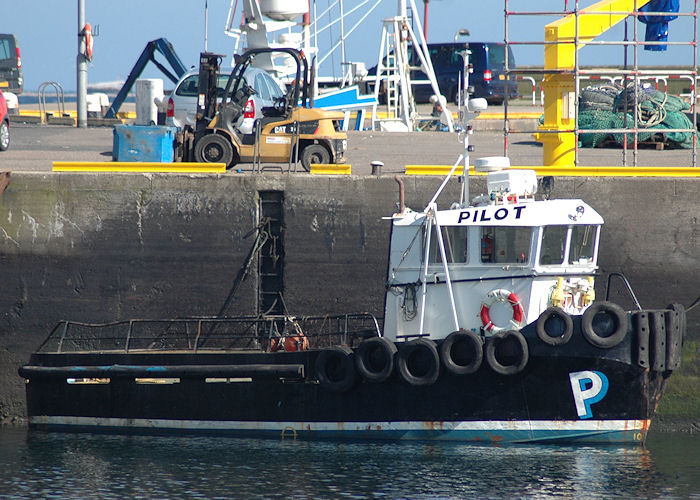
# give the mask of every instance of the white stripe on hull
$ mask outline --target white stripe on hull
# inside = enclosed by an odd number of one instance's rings
[[[371,422],[300,422],[226,421],[106,418],[61,416],[33,416],[28,419],[31,426],[126,430],[217,432],[235,434],[271,434],[307,437],[367,438],[372,439],[433,439],[437,440],[521,442],[566,439],[587,441],[594,436],[593,441],[636,442],[643,440],[650,425],[650,420],[592,420],[570,421],[557,420],[537,421],[474,421],[452,422],[431,421]]]

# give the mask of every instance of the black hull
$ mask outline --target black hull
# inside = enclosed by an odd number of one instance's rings
[[[241,435],[291,435],[310,438],[445,439],[506,442],[561,441],[602,442],[642,442],[670,371],[654,352],[649,350],[648,336],[634,331],[635,327],[613,348],[594,347],[582,336],[580,318],[576,318],[572,338],[564,345],[552,346],[540,341],[532,324],[522,330],[530,356],[522,372],[511,375],[498,375],[486,361],[471,375],[452,375],[442,365],[436,382],[425,386],[408,384],[396,370],[384,381],[374,384],[355,374],[348,389],[326,387],[316,374],[320,350],[270,353],[254,352],[211,353],[35,353],[20,373],[28,379],[26,387],[30,427],[44,429],[149,432],[199,432]],[[577,407],[575,394],[588,389],[584,381],[579,388],[573,381],[576,373],[599,373],[605,381],[601,399],[592,398]]]

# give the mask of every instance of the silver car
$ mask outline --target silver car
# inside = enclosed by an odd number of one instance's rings
[[[243,134],[252,134],[255,120],[262,117],[262,107],[273,107],[275,99],[285,96],[285,92],[275,80],[265,71],[258,68],[249,67],[244,74],[245,83],[254,89],[257,93],[250,97],[246,105],[243,116],[239,120],[237,127]],[[183,128],[186,124],[194,127],[198,92],[198,71],[191,71],[184,75],[177,84],[167,101],[166,124],[172,126]],[[227,83],[230,73],[219,74],[217,83],[219,102]]]

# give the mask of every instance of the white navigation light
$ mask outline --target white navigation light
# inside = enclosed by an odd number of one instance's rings
[[[492,172],[509,169],[510,167],[510,160],[508,157],[498,156],[494,156],[490,157],[486,157],[478,158],[474,161],[474,170],[477,172]]]
[[[291,21],[309,12],[308,0],[260,0],[260,8],[263,15],[278,21]]]

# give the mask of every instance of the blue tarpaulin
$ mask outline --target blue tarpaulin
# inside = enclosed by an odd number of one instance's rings
[[[668,39],[668,23],[678,17],[670,15],[666,16],[656,15],[640,15],[639,20],[647,25],[646,28],[645,41],[650,42],[666,42]],[[640,8],[640,11],[649,12],[662,12],[675,13],[679,12],[679,0],[653,0]],[[645,45],[643,49],[653,51],[663,51],[667,49],[667,45]]]

